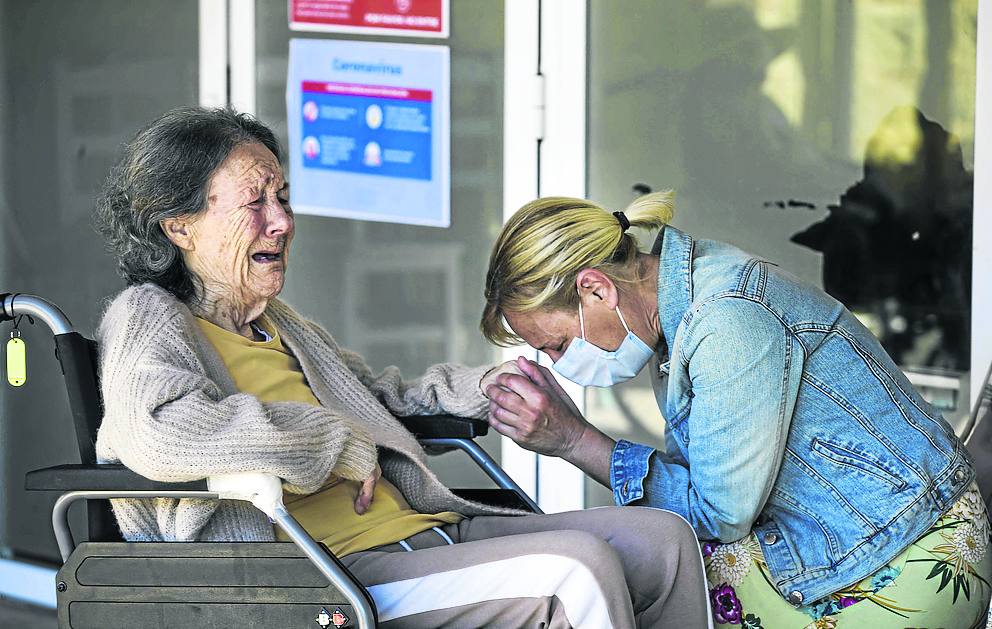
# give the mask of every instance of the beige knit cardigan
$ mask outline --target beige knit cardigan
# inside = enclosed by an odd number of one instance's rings
[[[99,462],[119,462],[143,476],[156,481],[193,481],[212,475],[248,471],[267,472],[282,478],[288,491],[310,493],[319,489],[331,473],[353,481],[367,478],[378,459],[385,478],[397,486],[412,507],[421,512],[455,511],[467,515],[518,513],[464,500],[451,493],[427,467],[423,448],[393,416],[449,413],[465,417],[483,417],[488,405],[477,384],[488,367],[468,368],[445,364],[431,367],[421,378],[405,383],[395,367],[374,375],[359,355],[339,348],[328,333],[278,300],[272,300],[264,313],[278,329],[286,347],[296,356],[320,407],[294,402],[265,403],[236,389],[228,371],[184,304],[158,286],[147,284],[127,288],[111,302],[98,329],[100,385],[106,412],[95,443]],[[159,498],[111,501],[122,536],[131,541],[271,541],[275,535],[269,519],[246,502]]]

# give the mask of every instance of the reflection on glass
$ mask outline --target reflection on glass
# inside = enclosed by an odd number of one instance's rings
[[[884,118],[866,148],[863,177],[843,193],[838,204],[828,206],[829,216],[793,237],[793,241],[823,253],[823,285],[826,291],[845,304],[875,333],[895,362],[907,368],[938,368],[953,372],[968,371],[970,359],[970,289],[971,283],[972,175],[963,165],[960,141],[914,107],[897,108]]]
[[[675,225],[697,237],[726,241],[766,258],[834,295],[865,322],[923,393],[956,425],[966,414],[970,337],[972,178],[977,0],[858,0],[708,0],[706,4],[590,1],[588,194],[607,206],[621,207],[633,197],[635,183],[678,191]],[[616,437],[660,445],[664,428],[646,373],[612,390],[588,390],[588,416]],[[587,483],[588,505],[609,503],[609,492]]]

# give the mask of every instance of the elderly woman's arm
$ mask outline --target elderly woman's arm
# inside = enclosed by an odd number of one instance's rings
[[[275,474],[297,488],[308,492],[317,490],[331,473],[351,480],[363,480],[371,474],[376,464],[376,446],[358,425],[328,409],[297,403],[263,403],[247,393],[224,397],[216,385],[203,374],[189,338],[184,335],[181,314],[164,321],[141,321],[110,309],[101,329],[101,385],[106,414],[98,436],[98,456],[103,460],[117,460],[143,476],[159,481],[187,481],[225,473],[255,471]]]
[[[313,330],[331,346],[348,368],[376,397],[390,412],[397,416],[429,415],[446,413],[461,417],[482,418],[488,414],[488,401],[479,388],[480,379],[494,366],[490,365],[471,368],[453,364],[440,364],[432,366],[418,379],[404,381],[397,367],[390,366],[375,375],[359,354],[339,347],[326,331],[317,324],[310,323]]]
[[[430,366],[420,378],[404,381],[398,368],[394,366],[387,367],[380,374],[374,374],[361,356],[348,350],[339,350],[339,355],[348,367],[392,414],[399,416],[426,415],[446,413],[462,417],[484,418],[488,410],[488,401],[479,388],[480,379],[493,367],[490,365],[472,368],[454,364],[441,364]]]

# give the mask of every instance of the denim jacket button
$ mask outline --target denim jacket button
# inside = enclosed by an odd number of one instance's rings
[[[763,536],[763,540],[766,545],[774,545],[778,540],[778,536],[774,533],[769,532]]]
[[[959,483],[964,481],[966,477],[965,469],[959,467],[954,474],[954,480]]]
[[[788,600],[792,605],[798,606],[802,604],[804,597],[802,593],[798,591],[792,591],[788,596]]]

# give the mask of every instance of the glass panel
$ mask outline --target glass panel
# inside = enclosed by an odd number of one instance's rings
[[[31,292],[57,302],[81,332],[91,336],[105,298],[124,288],[111,258],[104,253],[102,239],[93,231],[91,213],[98,191],[118,153],[118,147],[147,122],[169,108],[197,103],[198,65],[198,1],[178,0],[166,3],[135,3],[128,0],[89,0],[85,2],[0,0],[0,279],[0,290]],[[24,473],[39,467],[79,461],[60,370],[53,356],[51,334],[42,326],[21,325],[28,352],[28,381],[21,389],[0,385],[0,545],[28,555],[55,559],[59,556],[47,523],[54,496],[23,491]]]
[[[503,3],[484,0],[460,0],[451,7],[451,35],[449,41],[418,40],[427,44],[448,44],[451,50],[451,228],[444,229],[298,215],[293,261],[283,298],[324,325],[342,346],[361,353],[375,371],[394,364],[410,379],[432,364],[445,361],[476,365],[498,361],[498,354],[478,334],[478,322],[484,302],[481,294],[489,249],[502,223],[502,137]],[[286,3],[256,2],[258,70],[258,117],[278,130],[282,143],[287,141],[285,93],[289,38],[336,36],[288,31]],[[490,485],[485,477],[459,453],[430,459],[444,481],[461,487]],[[499,454],[498,436],[494,433],[481,442],[495,457]],[[397,41],[393,38],[362,37],[369,41]]]
[[[976,26],[977,0],[864,0],[854,3],[841,0],[710,0],[704,4],[590,0],[588,189],[592,199],[620,208],[635,196],[634,184],[677,190],[676,226],[698,237],[727,241],[775,262],[838,298],[866,323],[918,387],[957,426],[967,414],[968,397]],[[587,395],[588,415],[617,437],[660,445],[663,426],[645,373],[631,383],[607,391],[590,389]],[[588,506],[611,503],[607,490],[587,482]]]

